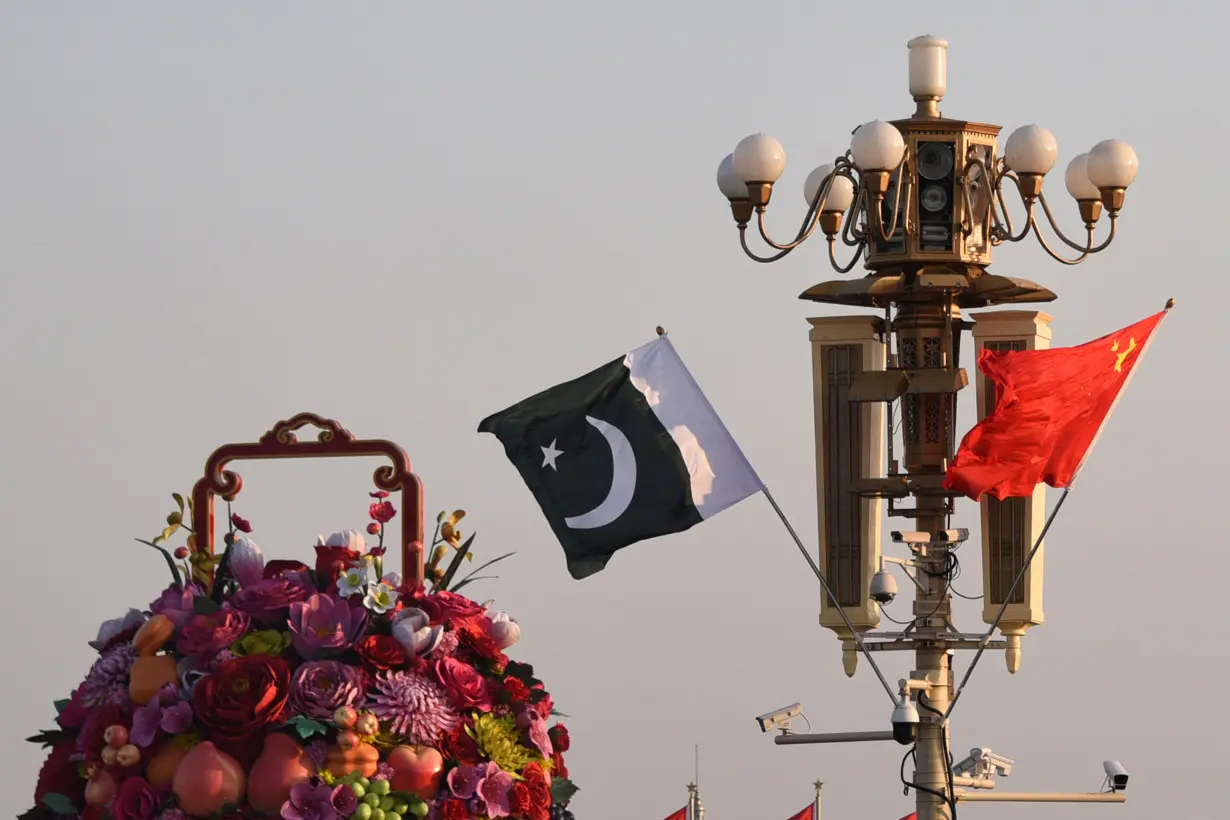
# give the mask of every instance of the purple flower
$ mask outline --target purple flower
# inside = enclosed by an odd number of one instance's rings
[[[135,710],[130,738],[132,743],[140,747],[148,747],[152,744],[159,729],[168,734],[172,735],[184,732],[191,726],[193,715],[191,704],[180,700],[178,692],[174,684],[166,684],[151,701]]]
[[[357,805],[357,799],[352,789],[344,784],[332,787],[324,783],[318,778],[313,778],[308,781],[296,784],[291,788],[290,797],[282,806],[281,817],[285,820],[338,820],[353,813]]]
[[[344,600],[331,595],[316,593],[304,601],[291,604],[288,627],[292,637],[292,645],[302,658],[311,659],[331,651],[342,651],[348,649],[362,636],[366,623],[366,612],[362,607],[353,608]]]
[[[232,600],[236,608],[248,613],[261,622],[280,621],[285,617],[285,612],[292,604],[307,600],[314,591],[308,584],[301,573],[288,572],[276,577],[257,581],[242,588]]]
[[[486,805],[486,817],[497,818],[511,815],[509,794],[514,782],[514,778],[510,773],[502,771],[496,763],[491,762],[487,764],[486,774],[479,784],[478,795]]]
[[[456,728],[459,723],[459,716],[442,687],[425,676],[409,671],[389,671],[378,676],[374,684],[369,708],[378,717],[389,722],[389,729],[392,733],[405,736],[412,743],[432,744],[444,732]]]
[[[159,599],[150,604],[149,609],[152,614],[161,614],[170,619],[178,631],[194,614],[194,599],[204,594],[202,589],[194,583],[184,587],[174,584],[162,592]]]
[[[113,702],[113,698],[121,694],[127,695],[129,673],[136,656],[135,651],[130,643],[123,643],[104,651],[91,668],[79,691],[81,702],[88,707],[95,707],[107,702]]]
[[[290,705],[293,710],[308,717],[330,720],[335,710],[341,706],[360,706],[366,694],[366,681],[361,669],[335,661],[325,660],[305,663],[296,670],[291,682]]]
[[[516,725],[524,730],[530,742],[545,758],[550,759],[553,754],[553,745],[550,739],[545,721],[535,708],[526,703],[519,703],[516,708]]]
[[[455,797],[465,800],[469,799],[476,794],[478,787],[486,773],[485,765],[481,767],[467,766],[458,766],[450,771],[447,777],[447,782],[450,790]]]
[[[89,642],[89,646],[101,652],[105,650],[111,642],[128,630],[134,630],[142,625],[146,619],[145,613],[131,608],[124,616],[103,622],[100,626],[96,639]]]
[[[310,742],[305,748],[305,753],[309,760],[317,770],[323,769],[327,760],[328,749],[328,745],[325,741],[318,738]]]

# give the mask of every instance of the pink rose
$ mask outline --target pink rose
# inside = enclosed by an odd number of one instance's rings
[[[453,657],[446,657],[436,663],[434,671],[436,678],[447,692],[458,710],[475,709],[489,713],[493,707],[492,699],[485,678],[472,666]]]
[[[442,590],[433,594],[416,597],[413,604],[428,614],[432,624],[452,623],[459,620],[475,618],[484,614],[485,610],[483,606],[459,594]]]
[[[284,621],[290,604],[305,600],[316,591],[308,587],[302,578],[294,573],[287,573],[279,577],[260,580],[242,588],[233,599],[235,607],[261,621]]]
[[[110,807],[112,817],[116,820],[153,820],[158,814],[162,799],[152,786],[141,777],[132,777],[125,780],[120,787]]]

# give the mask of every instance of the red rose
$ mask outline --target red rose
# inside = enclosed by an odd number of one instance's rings
[[[480,754],[476,742],[466,731],[467,727],[472,728],[472,722],[466,717],[457,728],[442,735],[440,746],[441,754],[448,760],[455,761],[460,764],[475,766],[480,763]]]
[[[522,772],[525,784],[529,793],[531,806],[529,817],[533,820],[541,820],[545,817],[549,817],[549,811],[551,804],[550,786],[545,773],[539,764],[533,762],[526,765]]]
[[[557,776],[566,779],[568,778],[568,770],[561,754],[557,751],[552,756],[552,767],[554,776]]]
[[[510,676],[505,678],[502,683],[503,688],[510,701],[515,702],[523,702],[529,698],[530,690],[519,679]]]
[[[427,613],[433,624],[449,623],[477,618],[486,611],[483,606],[459,594],[442,590],[433,594],[425,595],[414,604]]]
[[[188,619],[179,632],[176,648],[182,655],[192,655],[211,658],[237,641],[244,636],[251,624],[251,617],[246,613],[225,604],[220,609],[206,614],[194,614]]]
[[[159,812],[162,800],[153,787],[141,777],[131,777],[123,781],[110,807],[113,820],[153,820]]]
[[[370,505],[369,510],[370,517],[375,521],[381,524],[387,523],[394,518],[396,514],[396,510],[392,503],[384,500],[378,500]]]
[[[440,814],[441,820],[469,820],[469,812],[464,802],[457,799],[451,798],[444,801],[440,809]]]
[[[531,809],[531,799],[528,787],[523,782],[517,782],[513,786],[509,794],[509,799],[511,814],[516,817],[523,817],[527,816]]]
[[[43,797],[49,794],[62,794],[76,805],[81,805],[84,799],[85,781],[78,772],[76,764],[72,759],[76,749],[76,741],[68,740],[55,745],[46,759],[39,772],[34,794],[35,805],[41,805]]]
[[[570,748],[570,736],[567,728],[562,724],[558,723],[549,730],[548,734],[552,742],[553,748],[558,752],[567,752]]]
[[[209,733],[209,737],[219,748],[237,758],[241,763],[250,764],[261,751],[260,736],[265,728],[280,719],[287,705],[290,687],[290,666],[284,658],[265,655],[254,655],[223,661],[212,674],[206,676],[196,684],[193,695],[193,711],[197,720]]]
[[[371,671],[387,671],[391,669],[404,667],[408,661],[405,651],[397,641],[388,635],[367,635],[355,646],[355,650],[363,664]]]
[[[309,568],[307,565],[299,561],[293,560],[276,559],[267,562],[264,567],[263,578],[268,579],[279,577],[288,572],[297,573],[306,572]]]
[[[492,700],[485,678],[470,665],[451,657],[446,657],[435,664],[435,677],[449,694],[454,706],[460,711],[472,709],[488,712],[492,709]]]
[[[343,546],[315,546],[316,558],[315,572],[318,585],[326,592],[336,591],[336,582],[346,569],[355,565],[360,557],[360,552]]]

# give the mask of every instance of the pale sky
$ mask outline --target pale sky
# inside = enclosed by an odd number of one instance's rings
[[[1224,818],[1226,660],[1225,547],[1204,499],[1224,499],[1230,483],[1212,438],[1225,401],[1225,165],[1212,154],[1230,139],[1223,84],[1227,14],[1204,2],[879,3],[859,9],[812,2],[571,3],[67,2],[4,2],[0,39],[0,408],[0,507],[9,557],[2,616],[9,627],[0,813],[27,809],[42,751],[18,740],[51,724],[53,707],[88,671],[97,623],[150,602],[168,581],[162,559],[131,539],[156,534],[175,490],[187,493],[215,445],[255,439],[276,421],[306,409],[334,417],[358,435],[400,441],[425,482],[428,513],[464,506],[480,558],[518,551],[472,594],[496,599],[524,628],[514,655],[537,666],[572,729],[577,820],[658,820],[684,804],[697,743],[707,820],[783,820],[809,803],[813,779],[825,780],[825,818],[896,820],[913,807],[901,794],[895,743],[776,748],[753,716],[798,700],[817,732],[888,729],[890,705],[866,665],[845,679],[835,636],[817,625],[819,594],[813,578],[764,499],[754,497],[686,533],[632,546],[595,577],[573,582],[547,523],[494,438],[473,432],[482,417],[646,343],[660,323],[808,544],[816,539],[808,317],[838,312],[795,299],[807,286],[833,278],[820,241],[767,268],[744,259],[713,170],[741,136],[763,129],[784,142],[789,162],[768,216],[780,235],[798,226],[807,171],[843,151],[860,122],[909,116],[905,41],[926,32],[949,39],[947,116],[1053,130],[1060,163],[1047,185],[1065,227],[1080,228],[1060,173],[1070,157],[1108,136],[1131,141],[1141,160],[1112,249],[1073,270],[1051,262],[1033,242],[997,250],[994,272],[1036,280],[1056,290],[1054,345],[1086,342],[1178,301],[1047,540],[1046,623],[1025,636],[1021,672],[1009,677],[998,652],[983,659],[952,721],[954,751],[985,745],[1017,762],[1001,789],[1096,791],[1105,758],[1118,758],[1132,774],[1126,806],[966,805],[962,818]],[[371,463],[246,465],[239,505],[268,556],[305,559],[317,534],[364,525]],[[959,591],[978,594],[980,563],[968,548]],[[979,604],[957,602],[958,626],[982,629]],[[884,657],[892,681],[912,668],[903,653]],[[973,390],[961,395],[961,430],[973,423]],[[962,501],[958,525],[977,527],[976,506]]]

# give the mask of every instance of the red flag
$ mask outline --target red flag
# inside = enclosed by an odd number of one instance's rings
[[[809,805],[804,809],[787,819],[789,820],[814,820],[815,811],[815,803]]]
[[[687,806],[669,815],[665,820],[687,820]]]
[[[1044,482],[1053,487],[1066,487],[1074,478],[1166,310],[1126,328],[1080,346],[1045,350],[996,352],[983,348],[977,364],[994,386],[996,399],[993,410],[966,435],[947,472],[943,486],[977,500],[986,493],[1000,499],[1031,495],[1037,484]]]
[[[902,820],[917,820],[917,813],[914,812],[900,819]]]

